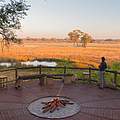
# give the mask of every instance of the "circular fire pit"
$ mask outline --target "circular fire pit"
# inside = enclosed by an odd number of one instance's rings
[[[30,104],[28,107],[29,112],[34,115],[38,117],[47,118],[51,119],[54,118],[64,118],[72,116],[76,114],[80,111],[80,107],[79,104],[78,104],[70,99],[70,98],[65,97],[61,96],[57,97],[59,96],[55,97],[57,96],[46,96],[48,97],[44,97],[36,100],[31,103]]]

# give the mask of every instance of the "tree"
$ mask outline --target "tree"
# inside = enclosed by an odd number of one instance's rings
[[[83,47],[87,47],[86,46],[88,42],[92,42],[92,37],[88,34],[79,30],[73,30],[73,31],[68,33],[68,35],[70,39],[74,44],[75,45],[76,43],[78,47],[78,43],[81,42]]]
[[[20,43],[20,39],[17,39],[15,34],[14,31],[15,30],[17,30],[21,28],[21,25],[20,20],[25,18],[23,17],[27,15],[27,13],[26,13],[30,6],[26,4],[26,1],[24,0],[10,0],[9,2],[1,1],[0,4],[0,34],[2,37],[1,46],[2,48],[2,52],[5,45],[6,46],[10,46],[8,45],[12,42],[16,43]]]
[[[70,39],[73,43],[75,45],[76,43],[77,47],[79,42],[80,42],[80,38],[83,33],[82,31],[78,30],[73,30],[73,31],[68,33],[68,35]]]
[[[81,42],[83,47],[86,47],[87,43],[93,42],[92,41],[93,39],[92,38],[89,34],[85,33],[84,34],[81,38]]]

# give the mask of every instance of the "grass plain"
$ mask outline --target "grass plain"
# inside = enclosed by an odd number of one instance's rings
[[[42,41],[44,40],[35,40],[29,39],[31,40],[23,40],[23,43],[19,45],[13,44],[8,48],[10,49],[4,49],[4,51],[3,53],[0,49],[0,58],[14,58],[18,60],[24,60],[24,61],[28,60],[46,58],[53,58],[64,59],[76,62],[77,65],[81,67],[90,65],[93,66],[97,67],[100,62],[100,58],[103,56],[106,57],[108,63],[110,64],[113,62],[120,61],[120,42],[118,41],[111,41],[103,42],[89,43],[86,48],[81,47],[81,43],[79,46],[79,47],[74,46],[70,41],[56,40],[51,41],[49,40]]]

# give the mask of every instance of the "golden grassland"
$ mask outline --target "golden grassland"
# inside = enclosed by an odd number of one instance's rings
[[[14,58],[18,60],[29,60],[43,58],[59,58],[71,60],[76,62],[79,66],[91,64],[91,65],[98,66],[101,57],[104,56],[106,57],[107,61],[108,62],[110,63],[114,61],[120,61],[120,42],[111,42],[93,43],[89,43],[86,48],[81,47],[81,43],[79,47],[76,47],[72,44],[74,43],[63,41],[48,41],[34,40],[30,39],[32,40],[24,40],[22,45],[16,45],[14,44],[9,47],[9,49],[5,48],[3,53],[0,49],[0,57],[10,58]]]

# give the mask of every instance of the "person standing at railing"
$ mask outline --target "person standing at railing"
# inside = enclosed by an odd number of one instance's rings
[[[104,76],[106,67],[107,69],[107,64],[105,60],[105,57],[102,57],[101,60],[101,62],[99,66],[99,75],[100,79],[99,77],[100,82],[100,86],[99,86],[102,90],[104,88],[105,84],[105,79]]]

